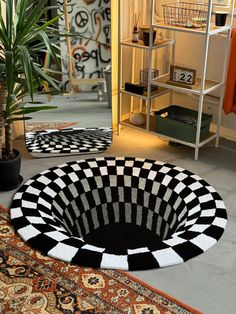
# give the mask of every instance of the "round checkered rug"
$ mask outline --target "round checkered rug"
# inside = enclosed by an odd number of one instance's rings
[[[137,270],[163,267],[182,263],[204,252],[217,243],[224,231],[227,221],[227,216],[224,204],[218,193],[200,177],[186,170],[173,165],[151,160],[125,157],[118,158],[112,157],[105,157],[71,162],[46,170],[32,178],[21,187],[14,197],[11,208],[11,220],[19,235],[28,243],[51,257],[87,267]]]
[[[29,152],[34,153],[64,154],[78,154],[97,153],[108,149],[112,142],[112,129],[107,127],[108,128],[75,128],[59,130],[48,130],[33,132],[26,132],[25,135],[26,142],[26,146]]]

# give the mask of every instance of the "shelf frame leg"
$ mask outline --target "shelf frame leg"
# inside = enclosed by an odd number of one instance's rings
[[[173,35],[173,39],[175,42],[175,44],[172,45],[171,50],[171,60],[170,62],[168,72],[170,68],[170,65],[175,65],[176,56],[176,33],[174,30]],[[173,104],[174,92],[175,91],[171,90],[170,95],[170,102],[171,106]]]
[[[152,70],[152,57],[153,35],[154,14],[155,5],[154,0],[150,0],[150,11],[149,15],[150,19],[150,29],[149,40],[148,57],[149,61],[148,62],[149,66],[148,71],[148,80],[147,99],[147,107],[146,126],[146,131],[148,132],[150,129],[150,123],[151,103],[151,90]]]
[[[198,108],[197,130],[196,134],[195,147],[195,154],[194,159],[198,161],[199,153],[200,142],[201,130],[202,117],[204,100],[205,93],[204,95],[206,77],[207,71],[208,60],[209,44],[209,39],[210,35],[209,35],[211,24],[210,26],[211,21],[212,9],[212,0],[208,0],[208,10],[207,23],[205,35],[205,41],[203,59],[203,63],[201,71],[201,81],[200,94]]]
[[[121,50],[122,48],[120,44],[121,42],[121,25],[120,21],[121,15],[121,0],[118,0],[118,89],[117,108],[117,135],[120,135],[121,127],[121,78],[122,74],[121,73],[122,69],[121,62],[121,55],[122,51]]]
[[[215,147],[217,148],[219,146],[220,136],[220,132],[222,121],[223,110],[223,106],[225,90],[225,86],[223,87],[222,88],[222,92],[221,90],[220,96],[218,112],[217,125],[216,134]]]

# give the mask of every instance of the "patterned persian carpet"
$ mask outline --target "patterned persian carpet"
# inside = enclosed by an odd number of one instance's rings
[[[26,132],[36,132],[42,130],[40,131],[51,129],[59,129],[57,130],[68,128],[74,126],[72,125],[76,125],[76,123],[68,122],[26,122],[25,125]]]
[[[177,300],[137,280],[126,273],[120,271],[85,268],[71,265],[42,255],[23,242],[14,231],[12,227],[9,223],[9,218],[8,211],[0,206],[0,313],[5,314],[21,314],[25,313],[38,314],[74,314],[115,314],[119,313],[140,314],[176,314],[178,313],[185,314],[189,313],[200,314],[200,312],[189,307]]]

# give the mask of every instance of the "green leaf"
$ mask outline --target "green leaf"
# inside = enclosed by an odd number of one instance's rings
[[[16,32],[21,30],[20,29],[24,26],[23,25],[25,19],[27,8],[29,4],[29,1],[27,0],[18,0],[16,6],[15,22],[16,24]]]
[[[40,19],[41,18],[44,11],[44,9],[47,4],[47,0],[41,0],[37,2],[30,10],[28,8],[24,23],[22,26],[21,31],[20,33],[19,31],[16,37],[15,43],[14,45],[16,46],[24,43],[24,40],[26,36],[30,34],[31,31],[32,33],[32,28],[39,23]],[[25,1],[27,0],[22,0]]]
[[[15,121],[21,121],[30,120],[33,118],[31,117],[22,117],[24,116],[17,118],[10,118],[6,120],[7,125],[8,124],[11,124]]]
[[[35,70],[34,64],[32,61],[32,71],[35,82],[34,85],[34,92],[37,88],[38,87],[42,85],[42,80],[40,80],[40,78],[38,74]]]
[[[5,70],[5,64],[0,64],[0,77],[4,74]]]
[[[6,0],[6,28],[9,41],[10,45],[9,46],[10,49],[12,43],[12,39],[13,33],[12,34],[13,28],[13,1],[11,0]]]
[[[26,85],[24,83],[24,85],[19,84],[14,90],[14,93],[17,99],[19,100],[23,98],[24,96],[28,95],[28,89]]]
[[[50,43],[50,41],[46,33],[42,31],[39,31],[39,34],[40,36],[43,40],[48,51],[57,65],[60,65],[60,63],[58,59],[54,50],[54,49]]]
[[[31,62],[31,58],[27,48],[24,46],[20,46],[19,48],[21,56],[21,60],[23,65],[24,70],[24,74],[26,78],[28,88],[31,99],[33,99],[34,87],[33,79],[32,68],[33,63]]]
[[[12,94],[14,85],[14,69],[13,52],[11,51],[6,51],[5,54],[5,63],[6,69],[5,67],[6,79],[6,83],[8,91],[8,94]]]
[[[35,71],[38,73],[39,77],[40,77],[51,85],[57,90],[60,91],[60,88],[54,83],[53,79],[49,76],[43,71],[40,68],[36,66],[34,66]]]
[[[0,42],[5,49],[8,49],[9,47],[9,41],[8,37],[5,23],[3,19],[2,10],[2,4],[0,0]]]
[[[15,111],[16,113],[16,111],[21,109],[24,105],[23,103],[17,103],[12,106],[9,114],[14,114]]]
[[[27,102],[27,104],[46,104],[44,102],[38,101],[34,101],[30,102]],[[24,104],[23,106],[25,106]]]
[[[15,112],[14,115],[23,115],[36,112],[44,110],[48,110],[57,109],[57,107],[55,106],[41,106],[39,107],[27,107],[23,108],[19,111]]]
[[[63,73],[60,71],[48,68],[42,68],[44,69],[48,72],[46,73],[59,74],[61,75]]]
[[[41,26],[39,27],[39,31],[43,31],[42,30],[44,31],[60,19],[61,16],[62,18],[63,14],[59,14],[61,15],[58,15],[52,19],[46,22]]]

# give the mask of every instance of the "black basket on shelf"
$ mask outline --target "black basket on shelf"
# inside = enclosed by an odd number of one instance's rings
[[[176,3],[171,3],[163,5],[164,22],[167,24],[177,26],[189,28],[202,28],[206,26],[208,10],[208,6],[207,4],[203,4],[184,2],[180,2]]]

